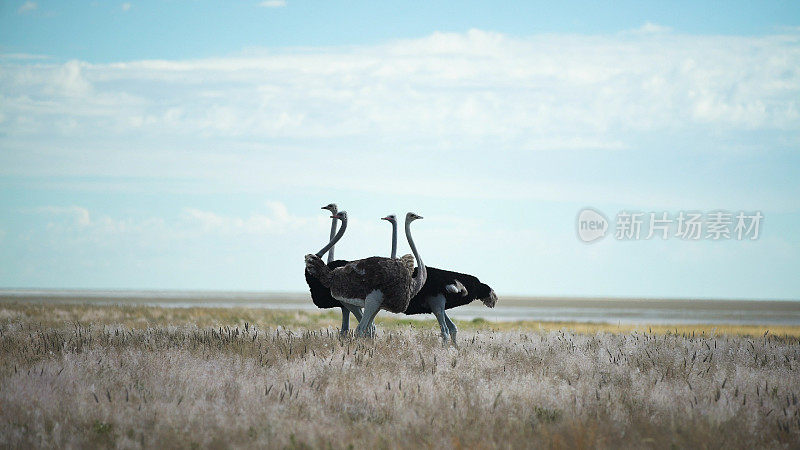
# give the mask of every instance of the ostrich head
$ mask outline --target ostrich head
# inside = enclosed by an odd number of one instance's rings
[[[423,217],[416,214],[412,212],[408,212],[406,216],[406,222],[409,223],[415,220],[419,219],[423,219]]]
[[[391,214],[387,216],[380,219],[382,220],[386,220],[390,222],[391,223],[396,223],[396,216],[393,214]]]
[[[488,296],[481,299],[481,300],[487,307],[492,308],[496,305],[498,298],[496,294],[493,289],[489,289],[489,294]]]
[[[336,204],[335,203],[331,203],[327,205],[322,207],[321,209],[329,210],[332,214],[336,214],[338,212],[338,208]]]
[[[496,293],[487,285],[483,283],[480,283],[478,288],[475,293],[476,293],[476,298],[483,302],[487,307],[492,308],[494,307],[498,299]]]

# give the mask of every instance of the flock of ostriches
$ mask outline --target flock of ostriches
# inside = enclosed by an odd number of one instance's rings
[[[347,212],[338,210],[336,203],[321,207],[330,211],[332,220],[329,243],[318,252],[305,256],[305,275],[314,304],[320,308],[341,308],[342,314],[341,334],[347,334],[349,327],[349,315],[351,311],[359,322],[355,336],[374,336],[374,319],[381,308],[395,313],[416,314],[433,313],[438,321],[444,343],[449,339],[456,345],[457,328],[444,310],[467,304],[477,299],[490,308],[495,306],[497,296],[493,290],[474,276],[425,266],[410,235],[410,222],[423,218],[411,212],[407,213],[405,221],[405,234],[413,254],[397,258],[397,222],[394,214],[383,218],[392,224],[391,257],[371,257],[352,261],[334,260],[334,246],[344,235],[347,225]],[[320,259],[328,252],[327,264]],[[342,223],[337,232],[337,221]],[[415,258],[417,267],[413,267]]]

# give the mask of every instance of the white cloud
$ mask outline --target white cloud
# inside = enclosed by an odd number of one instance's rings
[[[318,221],[291,215],[284,203],[271,201],[266,203],[268,213],[257,213],[245,218],[233,216],[225,216],[214,212],[201,210],[193,208],[185,208],[183,212],[186,219],[191,223],[199,226],[205,232],[233,235],[240,234],[265,234],[284,233],[291,230],[295,230]]]
[[[0,54],[0,60],[41,60],[50,59],[50,56],[44,55],[24,53],[6,53],[4,54]]]
[[[296,216],[289,213],[285,205],[279,202],[266,202],[262,211],[244,217],[193,208],[184,208],[179,216],[174,216],[169,218],[133,216],[129,217],[116,217],[100,212],[91,213],[87,208],[79,206],[45,206],[31,209],[27,211],[45,216],[47,220],[39,223],[47,225],[41,230],[53,239],[66,238],[75,246],[82,242],[91,242],[96,245],[113,247],[112,243],[117,243],[130,239],[141,239],[143,244],[156,247],[164,242],[177,241],[193,241],[206,239],[213,234],[213,239],[232,240],[246,245],[247,239],[256,238],[262,240],[281,236],[302,234],[310,230],[325,229],[326,220],[319,217],[308,218]]]
[[[90,93],[91,89],[91,85],[82,74],[82,63],[76,60],[71,60],[63,65],[55,75],[52,83],[50,86],[56,89],[55,92],[61,93],[66,95],[75,96],[84,96]]]
[[[426,38],[361,48],[330,48],[297,52],[272,52],[227,58],[181,61],[139,61],[111,64],[90,64],[74,60],[62,65],[8,65],[1,79],[6,113],[13,118],[69,114],[81,130],[129,131],[132,127],[150,135],[273,138],[337,138],[349,136],[394,136],[439,142],[451,140],[456,146],[482,139],[502,140],[506,145],[524,149],[625,148],[628,132],[685,129],[710,124],[727,129],[795,129],[798,113],[800,48],[797,35],[744,38],[662,35],[640,38],[607,36],[538,36],[520,39],[473,29],[467,33],[436,33]],[[37,132],[49,131],[46,122],[33,119]],[[3,131],[14,134],[26,129],[8,125]],[[72,99],[52,98],[56,92],[76,97]]]
[[[65,207],[59,206],[45,206],[43,207],[34,208],[33,212],[54,216],[64,216],[71,217],[75,224],[82,226],[88,226],[93,224],[88,209],[78,206],[69,206]]]
[[[800,36],[796,33],[757,37],[693,36],[670,33],[645,33],[601,36],[539,35],[523,38],[472,29],[465,33],[435,33],[426,37],[371,46],[266,50],[252,49],[238,56],[192,60],[145,60],[105,64],[3,61],[0,73],[0,173],[10,175],[114,177],[122,180],[110,189],[131,186],[136,177],[158,178],[185,187],[258,191],[299,187],[325,188],[329,174],[358,174],[336,180],[345,189],[396,194],[436,192],[447,197],[483,198],[514,197],[576,200],[602,190],[572,182],[530,179],[506,161],[523,161],[531,152],[584,150],[650,152],[651,142],[641,143],[640,136],[671,143],[681,137],[698,147],[695,136],[721,135],[728,148],[740,152],[737,132],[759,132],[758,148],[797,142],[800,107]],[[628,198],[643,199],[653,194],[622,189]],[[642,29],[656,31],[658,26],[646,24]]]
[[[640,34],[651,34],[664,33],[671,32],[673,28],[653,23],[648,21],[640,27],[631,31],[631,33]]]
[[[122,11],[126,12],[130,10],[132,8],[132,4],[128,2],[124,2],[126,3],[122,3],[121,6]]]
[[[263,1],[259,3],[259,6],[264,7],[270,8],[274,8],[285,7],[288,3],[284,0],[266,0],[268,1]]]
[[[37,9],[38,7],[37,3],[32,1],[27,1],[21,5],[18,9],[18,13],[25,13]]]

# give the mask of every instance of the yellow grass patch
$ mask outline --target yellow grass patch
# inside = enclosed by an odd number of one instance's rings
[[[277,327],[315,329],[340,326],[340,310],[310,311],[233,307],[229,308],[209,307],[169,308],[153,306],[131,306],[111,305],[18,303],[0,303],[0,319],[25,319],[52,325],[70,322],[123,325],[130,328],[145,328],[149,326],[166,325],[194,324],[200,327],[209,326],[242,325],[246,322],[265,328]],[[470,321],[453,320],[461,330],[512,331],[566,330],[580,334],[642,332],[660,334],[762,336],[767,333],[777,336],[800,337],[800,326],[707,324],[685,325],[636,325],[599,323],[534,321],[494,322],[478,318]],[[387,330],[396,330],[408,327],[421,329],[439,328],[434,318],[422,320],[385,313],[377,317],[376,324]],[[357,323],[351,316],[352,327]]]

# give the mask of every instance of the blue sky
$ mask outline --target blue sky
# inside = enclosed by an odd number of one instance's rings
[[[329,222],[319,207],[334,200],[349,212],[352,221],[336,255],[350,259],[389,252],[390,228],[378,217],[413,210],[426,217],[413,225],[418,245],[428,265],[474,273],[502,294],[800,299],[800,240],[795,229],[800,217],[800,12],[797,2],[601,2],[569,2],[559,5],[525,2],[416,2],[287,2],[1,2],[0,12],[0,287],[193,289],[303,291],[302,256],[323,246]],[[576,215],[589,205],[613,220],[618,211],[761,211],[764,216],[760,239],[688,242],[678,239],[620,242],[611,236],[590,245],[576,239]]]
[[[615,33],[640,27],[647,22],[668,26],[687,34],[759,35],[797,26],[800,7],[795,1],[762,2],[748,1],[713,2],[679,1],[670,2],[612,1],[521,2],[517,1],[406,1],[402,2],[336,1],[271,2],[253,1],[212,2],[171,0],[119,2],[104,1],[48,2],[2,1],[2,41],[7,50],[100,62],[140,59],[183,59],[228,55],[252,47],[329,46],[377,44],[396,39],[423,37],[434,32],[463,32],[473,28],[499,32],[519,37],[545,33],[567,33],[584,34]]]

